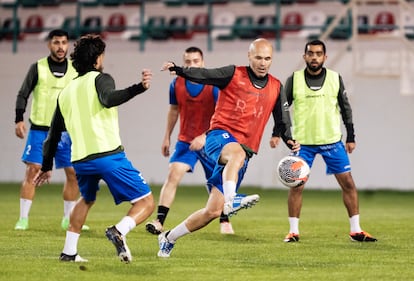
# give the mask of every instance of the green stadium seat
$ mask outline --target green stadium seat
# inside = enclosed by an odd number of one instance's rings
[[[258,17],[257,24],[258,28],[257,30],[260,36],[264,38],[269,38],[267,39],[275,38],[278,31],[277,28],[278,21],[277,16],[273,15],[262,15]]]
[[[247,15],[243,15],[245,16],[239,16],[237,17],[233,26],[233,32],[234,36],[239,38],[242,39],[252,39],[257,37],[258,35],[257,31],[254,25],[254,21],[253,16]]]
[[[170,18],[169,23],[169,29],[171,38],[176,39],[189,39],[191,38],[193,34],[191,30],[189,29],[187,21],[187,17],[183,16],[174,16]]]
[[[169,38],[169,31],[167,25],[166,20],[164,16],[152,16],[148,18],[148,21],[145,26],[145,35],[149,38],[155,40],[165,40]]]

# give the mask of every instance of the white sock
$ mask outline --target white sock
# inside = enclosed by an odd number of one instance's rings
[[[76,201],[70,201],[64,200],[64,216],[65,218],[69,218],[70,216],[70,214],[76,203]]]
[[[134,219],[133,218],[129,216],[124,216],[119,223],[115,225],[116,229],[124,236],[126,236],[130,231],[136,227],[136,223]]]
[[[290,226],[289,234],[290,233],[300,234],[299,233],[299,218],[295,217],[288,217],[289,222]]]
[[[20,198],[20,218],[28,218],[32,203],[32,200]]]
[[[174,243],[177,239],[185,235],[190,233],[190,232],[186,226],[184,221],[170,231],[167,238],[168,238],[169,241]]]
[[[236,182],[232,181],[224,181],[223,186],[223,190],[224,198],[225,202],[231,201],[236,194]]]
[[[74,232],[68,231],[66,233],[66,238],[64,247],[62,252],[68,255],[73,255],[77,254],[77,246],[80,234]]]
[[[360,226],[359,218],[359,214],[358,214],[349,218],[350,226],[350,232],[362,232],[362,230]]]

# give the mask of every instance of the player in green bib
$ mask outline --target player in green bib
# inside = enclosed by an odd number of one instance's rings
[[[294,72],[287,80],[281,97],[283,108],[284,120],[289,120],[289,108],[292,104],[293,125],[290,133],[290,124],[286,123],[285,137],[292,135],[295,140],[299,142],[301,146],[298,156],[302,157],[311,168],[316,155],[321,155],[326,164],[326,174],[333,174],[342,189],[343,201],[348,213],[350,226],[350,237],[351,241],[368,242],[374,242],[378,240],[360,228],[358,194],[351,172],[351,168],[348,153],[352,153],[355,148],[355,139],[351,108],[341,76],[336,72],[322,66],[327,58],[325,45],[322,41],[314,40],[306,44],[303,57],[307,68]],[[302,194],[304,185],[294,188],[290,188],[288,198],[288,209],[290,229],[288,234],[283,242],[299,242],[299,220],[302,204]],[[342,141],[341,116],[347,132],[345,145]]]

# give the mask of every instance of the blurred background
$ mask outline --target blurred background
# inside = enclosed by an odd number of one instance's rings
[[[342,75],[353,110],[357,147],[351,155],[352,172],[359,189],[370,190],[383,189],[414,190],[414,1],[390,0],[341,1],[337,0],[278,0],[236,1],[166,0],[162,1],[118,0],[85,0],[81,1],[59,0],[0,0],[0,83],[1,87],[0,122],[2,156],[0,166],[0,182],[19,182],[23,179],[25,167],[20,160],[25,141],[17,138],[14,133],[14,114],[16,96],[30,65],[40,58],[48,55],[46,36],[53,28],[62,28],[70,32],[72,50],[74,40],[84,33],[96,33],[101,35],[107,43],[104,71],[110,73],[115,79],[117,88],[123,88],[139,81],[141,68],[151,68],[154,74],[152,85],[148,92],[119,107],[121,134],[127,155],[149,183],[162,184],[167,174],[169,160],[161,155],[161,145],[166,124],[169,84],[173,77],[158,70],[164,61],[173,61],[181,65],[183,51],[190,46],[198,46],[203,50],[207,68],[231,64],[248,65],[247,50],[251,41],[259,37],[268,38],[274,44],[275,50],[271,73],[283,82],[294,71],[304,67],[302,56],[307,40],[318,38],[326,42],[328,59],[326,65]],[[251,160],[244,184],[268,188],[284,188],[277,179],[276,168],[278,161],[289,152],[284,144],[275,149],[270,149],[269,144],[273,122],[271,118],[264,134],[259,154]],[[307,189],[338,189],[337,183],[332,176],[327,177],[322,159],[316,158]],[[202,168],[198,166],[194,174],[184,177],[183,184],[205,184]],[[53,180],[59,182],[64,179],[62,171],[54,171]],[[174,146],[178,128],[178,124],[172,140]],[[29,115],[29,106],[25,115],[26,122]]]

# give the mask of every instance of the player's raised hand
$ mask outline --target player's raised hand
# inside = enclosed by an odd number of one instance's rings
[[[176,66],[175,63],[171,62],[166,62],[162,65],[161,70],[162,71],[169,70],[171,75],[176,75],[176,72],[172,70],[170,70],[170,68],[174,68]]]

